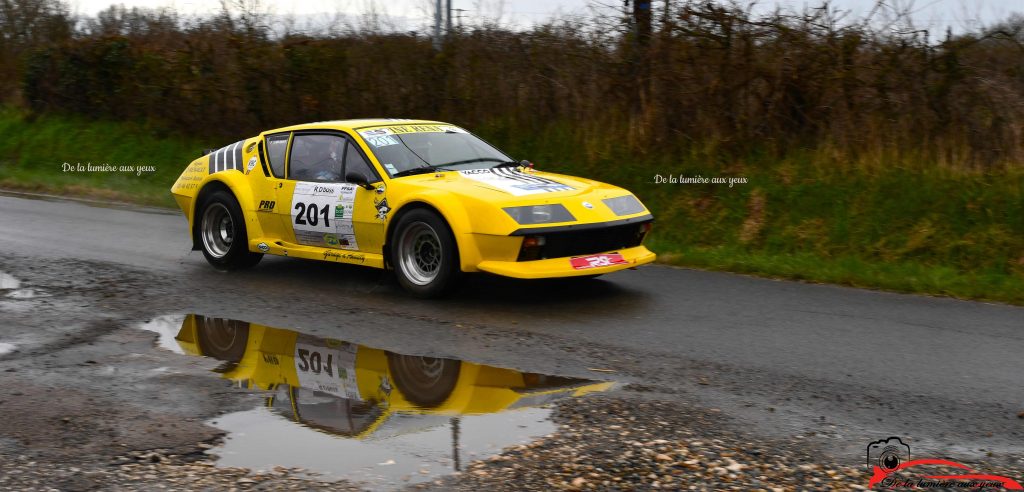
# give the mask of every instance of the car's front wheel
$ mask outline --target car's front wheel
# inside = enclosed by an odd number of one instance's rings
[[[419,297],[432,298],[441,296],[449,292],[456,285],[459,274],[459,265],[457,247],[451,229],[439,215],[426,209],[416,209],[402,215],[396,225],[392,248],[392,261],[398,281],[407,291]]]
[[[248,250],[248,237],[243,215],[237,200],[227,191],[216,191],[204,202],[198,216],[198,234],[204,256],[210,264],[219,269],[230,270],[252,267],[262,259],[262,253],[253,253]]]

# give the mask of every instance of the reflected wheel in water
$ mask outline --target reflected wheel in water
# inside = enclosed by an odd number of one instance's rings
[[[395,386],[410,403],[422,407],[428,408],[435,407],[447,400],[456,386],[462,362],[458,360],[428,357],[403,355],[388,353],[388,363],[392,378]]]
[[[202,355],[235,364],[241,360],[246,350],[250,327],[248,322],[218,318],[197,317],[197,334],[198,342]]]

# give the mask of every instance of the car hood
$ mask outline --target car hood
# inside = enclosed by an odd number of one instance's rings
[[[552,173],[528,170],[522,171],[511,169],[481,169],[477,170],[453,171],[399,178],[407,183],[447,191],[500,206],[554,203],[569,198],[591,198],[597,200],[629,194],[627,190],[611,185],[588,179]]]
[[[619,187],[583,178],[530,170],[520,171],[508,169],[493,170],[485,169],[469,171],[444,171],[439,173],[404,177],[393,180],[391,186],[415,188],[400,192],[399,196],[414,196],[421,192],[432,194],[440,192],[457,196],[458,201],[467,213],[473,231],[484,234],[505,235],[524,228],[578,225],[609,222],[640,217],[650,215],[647,210],[628,215],[617,215],[602,200],[629,195],[629,191]],[[565,222],[527,225],[518,223],[505,213],[491,214],[494,210],[519,206],[557,204],[564,206],[576,220]]]

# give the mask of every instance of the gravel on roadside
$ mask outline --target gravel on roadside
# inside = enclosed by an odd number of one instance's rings
[[[839,460],[811,447],[800,436],[779,440],[766,440],[738,430],[738,425],[714,409],[705,409],[676,402],[627,398],[613,393],[561,404],[555,414],[558,431],[530,444],[511,447],[499,456],[472,463],[463,472],[416,488],[435,490],[538,490],[733,490],[756,491],[829,490],[867,490],[869,475],[860,457]],[[983,466],[978,467],[985,472],[1021,480],[1021,472]],[[965,472],[957,469],[946,469],[952,474]]]
[[[560,406],[555,416],[560,430],[533,443],[507,449],[502,455],[473,463],[463,472],[423,487],[435,490],[632,490],[645,489],[688,490],[835,490],[866,489],[867,477],[863,467],[836,465],[815,455],[802,444],[757,442],[727,429],[720,412],[687,406],[674,402],[599,396]]]
[[[862,464],[838,463],[798,439],[765,441],[746,434],[718,410],[615,393],[559,402],[554,415],[559,430],[529,444],[506,448],[501,455],[469,463],[463,471],[429,482],[405,487],[411,490],[506,490],[510,491],[573,490],[756,490],[772,492],[798,490],[866,490],[869,477]],[[216,467],[202,451],[212,446],[208,443],[197,443],[197,453],[183,456],[154,451],[132,451],[103,466],[78,465],[36,461],[27,456],[0,455],[0,490],[190,490],[233,491],[256,490],[363,490],[354,483],[321,481],[305,470],[277,467],[266,471]],[[1020,478],[1011,471],[985,468],[985,472]]]
[[[211,461],[191,461],[175,455],[164,455],[158,452],[132,453],[107,466],[65,464],[37,461],[26,455],[11,457],[4,456],[5,462],[0,468],[0,490],[39,491],[66,491],[117,490],[150,491],[154,490],[227,491],[257,490],[262,491],[305,490],[359,491],[365,489],[342,482],[329,482],[317,480],[304,470],[280,467],[264,471],[255,471],[244,468],[217,467]]]

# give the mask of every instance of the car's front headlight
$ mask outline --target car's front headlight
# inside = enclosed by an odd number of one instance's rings
[[[644,211],[645,209],[639,200],[633,195],[628,195],[620,197],[605,199],[603,201],[615,214],[619,216],[636,214]]]
[[[575,217],[561,204],[551,204],[547,205],[540,205],[513,207],[503,208],[503,210],[517,222],[522,225],[527,225],[553,223],[575,221]]]

